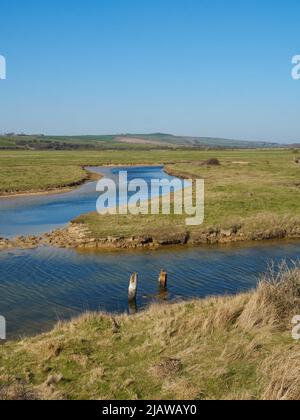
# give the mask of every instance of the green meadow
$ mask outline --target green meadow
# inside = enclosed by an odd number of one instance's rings
[[[0,195],[19,193],[49,191],[78,184],[89,178],[84,166],[111,165],[162,164],[170,174],[191,178],[203,178],[205,182],[205,219],[204,228],[218,227],[229,228],[242,224],[247,233],[259,228],[292,227],[298,223],[298,216],[300,212],[300,165],[295,162],[295,157],[299,156],[297,150],[258,150],[204,151],[189,150],[107,151],[0,151]],[[96,237],[145,234],[152,234],[173,229],[178,231],[185,230],[184,217],[172,215],[167,216],[138,216],[140,222],[136,224],[137,216],[102,216],[94,213],[82,216],[76,221],[88,225],[92,235]],[[217,166],[203,165],[203,162],[215,157],[221,163]]]

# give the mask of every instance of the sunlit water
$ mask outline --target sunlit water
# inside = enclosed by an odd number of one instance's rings
[[[154,301],[170,301],[215,295],[232,294],[248,290],[255,287],[259,278],[267,269],[271,261],[278,263],[285,259],[291,264],[298,259],[300,252],[300,243],[277,243],[259,244],[249,246],[210,247],[187,249],[172,248],[156,251],[135,252],[131,251],[102,253],[98,252],[82,252],[52,248],[41,248],[34,250],[17,250],[0,252],[0,315],[6,316],[8,339],[48,330],[59,320],[64,320],[88,311],[102,310],[121,313],[129,311],[141,310]],[[10,236],[42,233],[64,225],[73,218],[83,213],[95,210],[97,196],[95,183],[91,182],[70,193],[52,196],[38,196],[0,200],[0,236]],[[153,178],[166,177],[161,167],[129,168],[129,179],[139,177],[149,181]],[[140,273],[137,307],[129,307],[127,297],[129,277],[134,270]],[[168,291],[160,292],[158,285],[158,273],[162,267],[169,272]],[[118,175],[120,168],[92,168],[113,178]]]
[[[74,190],[67,193],[51,195],[43,195],[23,196],[0,199],[0,237],[7,237],[35,235],[39,235],[64,226],[70,221],[78,216],[92,211],[96,211],[96,202],[100,194],[96,191],[96,182],[89,182]],[[87,168],[92,172],[102,174],[111,179],[118,181],[119,171],[124,170],[128,171],[128,181],[138,178],[146,181],[150,189],[151,179],[165,179],[172,180],[176,178],[167,175],[161,166],[156,167],[125,167],[119,168],[95,167]]]

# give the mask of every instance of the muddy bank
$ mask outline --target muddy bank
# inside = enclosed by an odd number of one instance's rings
[[[196,246],[226,244],[243,242],[291,239],[300,239],[300,227],[293,226],[289,229],[276,228],[263,230],[258,230],[254,232],[245,232],[241,229],[211,229],[207,231],[201,230],[192,232],[184,231],[160,235],[159,233],[152,235],[123,237],[125,236],[113,237],[94,238],[85,225],[72,223],[63,229],[59,229],[41,236],[18,237],[13,239],[0,238],[0,250],[4,250],[17,248],[26,249],[32,249],[42,246],[52,246],[62,248],[85,249],[115,250],[130,249],[157,249],[167,246]]]

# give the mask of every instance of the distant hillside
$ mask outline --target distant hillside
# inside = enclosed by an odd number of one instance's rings
[[[90,135],[82,136],[57,136],[14,134],[9,134],[0,136],[0,149],[10,149],[47,150],[80,150],[135,149],[174,148],[220,149],[230,149],[234,148],[239,149],[293,147],[293,145],[286,145],[256,141],[250,141],[234,140],[222,138],[216,138],[177,136],[161,133],[156,133],[152,134],[132,134],[104,135],[94,136]]]
[[[175,136],[167,134],[159,133],[154,134],[142,135],[136,135],[131,135],[131,134],[124,136],[129,139],[132,138],[138,138],[142,140],[153,142],[158,142],[161,144],[167,144],[175,146],[195,147],[216,148],[274,148],[283,147],[283,145],[276,143],[272,143],[256,141],[250,141],[236,140],[221,138],[197,137],[179,136]]]

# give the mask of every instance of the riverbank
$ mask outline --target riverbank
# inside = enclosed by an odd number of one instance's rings
[[[63,229],[59,229],[49,233],[39,236],[18,237],[13,239],[0,238],[0,251],[3,250],[19,248],[24,249],[32,249],[41,246],[52,246],[60,248],[111,250],[141,249],[142,250],[157,249],[169,246],[178,246],[182,247],[212,245],[220,245],[245,242],[277,240],[300,240],[300,220],[296,217],[280,217],[270,214],[263,214],[220,227],[205,227],[189,228],[185,226],[184,221],[179,218],[175,220],[166,216],[108,216],[102,216],[93,213],[80,217]]]
[[[272,274],[263,279],[256,291],[231,297],[211,298],[180,303],[156,305],[134,316],[121,315],[116,317],[103,313],[87,314],[67,323],[60,323],[49,333],[0,346],[0,399],[163,399],[188,400],[193,399],[210,400],[214,399],[257,400],[296,400],[300,399],[299,360],[299,343],[291,339],[292,318],[300,313],[299,298],[300,273],[298,269],[291,271],[284,267],[278,277]]]
[[[73,228],[77,227],[82,233],[80,239],[82,247],[113,248],[156,248],[173,245],[184,246],[191,246],[212,245],[234,243],[249,241],[260,241],[286,239],[300,239],[300,218],[293,216],[281,216],[271,213],[263,213],[243,219],[236,219],[227,222],[222,225],[206,225],[195,227],[186,226],[184,216],[166,215],[145,216],[141,215],[137,216],[128,215],[124,216],[99,215],[94,213],[78,217],[72,224]]]

